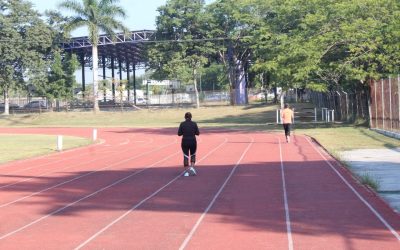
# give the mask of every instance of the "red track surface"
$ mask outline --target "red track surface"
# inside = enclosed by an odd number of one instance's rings
[[[284,143],[282,135],[225,131],[204,130],[199,139],[197,177],[182,177],[182,157],[178,138],[174,129],[101,129],[98,133],[103,143],[37,158],[0,165],[0,249],[270,249],[400,249],[400,216],[394,212],[380,199],[371,192],[356,183],[348,172],[314,143],[302,136],[295,136],[290,144]],[[0,133],[28,133],[73,135],[91,137],[91,129],[7,129],[1,128]]]

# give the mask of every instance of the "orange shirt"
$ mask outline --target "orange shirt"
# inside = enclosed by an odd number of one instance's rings
[[[284,109],[281,112],[282,123],[285,124],[293,123],[292,122],[293,118],[293,114],[294,115],[292,110],[288,108]]]

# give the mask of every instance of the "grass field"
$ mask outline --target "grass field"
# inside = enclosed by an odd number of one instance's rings
[[[182,120],[185,112],[190,111],[193,115],[193,119],[199,124],[200,128],[211,127],[216,127],[228,129],[235,129],[265,131],[274,131],[282,133],[281,125],[276,125],[276,110],[278,106],[274,105],[267,105],[258,104],[254,105],[233,107],[229,106],[211,107],[205,107],[198,109],[186,109],[182,108],[166,109],[144,109],[135,111],[117,112],[101,112],[97,114],[90,112],[56,112],[48,113],[4,116],[0,117],[0,127],[6,127],[124,127],[177,127]],[[357,127],[350,124],[303,124],[298,123],[294,125],[294,133],[299,134],[306,134],[316,139],[331,153],[337,156],[337,152],[354,149],[373,148],[391,148],[400,147],[400,141],[395,139],[389,138],[374,132],[365,127]],[[7,152],[8,148],[5,144],[13,143],[14,142],[4,140],[2,152]],[[54,138],[49,139],[49,145],[55,145]],[[54,149],[47,148],[43,153],[47,153]],[[292,106],[296,107],[296,103]]]
[[[0,134],[0,153],[0,164],[6,162],[15,160],[28,158],[41,155],[52,153],[57,151],[56,136],[44,135],[4,135]],[[90,144],[90,140],[83,138],[64,136],[63,139],[63,150],[82,146]]]
[[[254,105],[250,107],[232,107],[228,106],[218,107],[205,107],[198,109],[185,109],[181,108],[165,109],[145,109],[133,111],[117,112],[102,112],[95,114],[92,112],[50,112],[38,114],[24,114],[5,116],[0,117],[0,126],[5,127],[52,127],[57,126],[80,127],[92,126],[103,127],[176,127],[183,119],[184,113],[188,111],[192,112],[194,121],[195,120],[204,127],[219,127],[223,126],[230,127],[239,127],[258,128],[262,129],[267,121],[274,123],[276,106]]]

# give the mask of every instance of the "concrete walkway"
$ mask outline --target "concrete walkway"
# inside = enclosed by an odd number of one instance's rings
[[[341,153],[340,155],[342,159],[350,166],[352,171],[360,176],[367,175],[376,181],[379,185],[378,192],[381,197],[389,203],[396,212],[400,213],[400,147],[395,149],[367,149],[347,151]]]

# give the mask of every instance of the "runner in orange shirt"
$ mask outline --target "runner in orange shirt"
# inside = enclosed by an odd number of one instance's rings
[[[284,108],[281,113],[281,115],[283,126],[285,133],[286,140],[289,144],[290,140],[290,128],[293,121],[294,114],[292,110],[290,109],[289,104],[285,104],[284,107]]]

